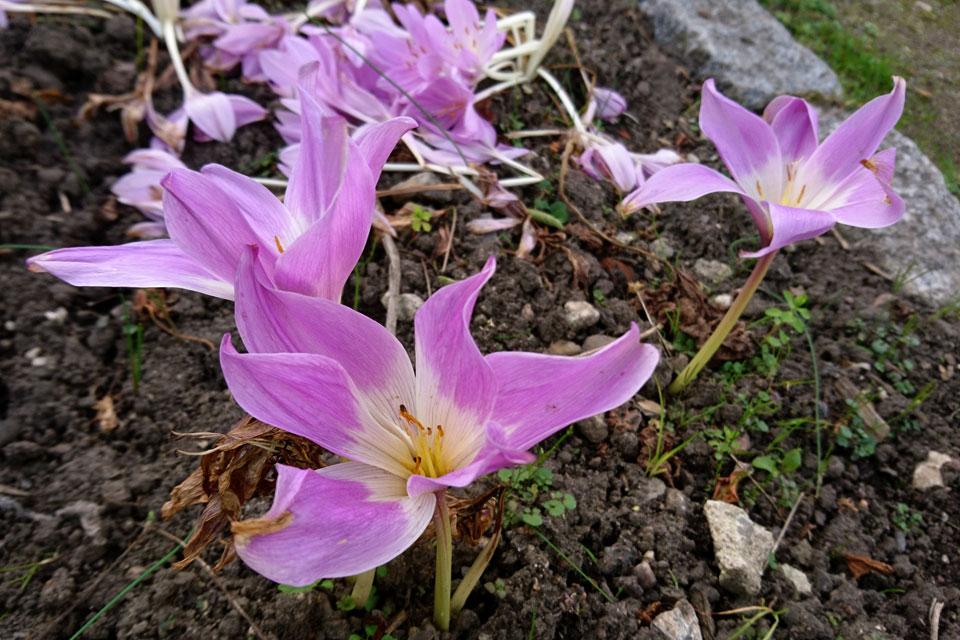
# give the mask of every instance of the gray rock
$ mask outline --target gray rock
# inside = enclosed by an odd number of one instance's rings
[[[955,300],[960,285],[960,203],[948,189],[940,171],[912,140],[894,130],[889,133],[880,148],[897,148],[896,165],[892,187],[905,201],[906,210],[902,219],[892,226],[879,229],[863,229],[839,225],[838,232],[855,247],[870,247],[880,267],[892,276],[907,280],[902,291],[927,298],[938,305]],[[820,115],[820,130],[822,136],[835,129],[850,114],[837,110],[830,110]]]
[[[564,304],[564,318],[567,324],[574,330],[580,330],[592,326],[598,322],[600,318],[600,312],[591,304],[585,301],[575,300],[570,300]]]
[[[686,599],[679,601],[674,608],[657,616],[652,623],[652,627],[658,631],[665,640],[701,640],[702,636],[695,609]]]
[[[557,340],[548,346],[548,353],[553,355],[572,356],[580,354],[582,350],[580,346],[571,341],[565,340]]]
[[[689,512],[691,504],[688,496],[678,489],[673,488],[669,488],[666,492],[665,508],[669,511],[679,515],[685,515]]]
[[[424,300],[415,294],[409,293],[403,293],[398,296],[397,301],[397,319],[401,322],[412,322],[414,318],[416,311],[424,304]],[[385,309],[388,303],[388,294],[384,294],[380,300]]]
[[[728,293],[722,293],[724,294],[719,294],[713,297],[711,301],[720,308],[724,310],[728,309],[732,304],[733,300],[733,296]]]
[[[715,555],[721,571],[719,580],[721,587],[734,594],[752,597],[759,594],[761,587],[761,579],[774,543],[772,534],[764,528],[752,522],[744,510],[734,505],[719,501],[709,500],[704,504],[704,513],[707,519],[714,545]]]
[[[652,19],[656,41],[691,64],[693,72],[700,78],[714,77],[720,90],[729,97],[754,110],[762,109],[772,98],[782,94],[806,95],[817,94],[832,98],[840,97],[842,90],[836,74],[815,54],[795,41],[784,26],[754,0],[640,0],[640,9]]]
[[[646,559],[634,567],[634,573],[637,578],[639,584],[645,589],[649,589],[655,586],[657,582],[656,576],[650,564]]]
[[[934,451],[929,451],[927,459],[919,464],[915,468],[912,479],[912,488],[919,490],[923,490],[935,487],[943,487],[944,483],[941,472],[943,465],[951,462],[951,458],[944,454]]]
[[[784,577],[793,585],[798,595],[806,597],[812,594],[812,587],[810,581],[804,573],[788,564],[780,564]]]
[[[609,428],[602,415],[596,415],[576,423],[576,429],[579,435],[588,441],[595,444],[602,442],[607,439],[609,432]]]
[[[711,260],[703,258],[698,258],[693,265],[693,274],[701,281],[708,285],[714,285],[723,281],[730,277],[732,274],[729,264],[716,260]]]
[[[667,491],[666,483],[658,478],[642,478],[636,486],[632,488],[629,495],[636,497],[641,504],[654,501],[658,502],[663,498]]]
[[[614,337],[601,334],[596,334],[588,337],[583,344],[583,351],[590,351],[601,348],[615,341]]]

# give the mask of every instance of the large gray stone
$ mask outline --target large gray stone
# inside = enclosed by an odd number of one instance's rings
[[[906,281],[903,291],[940,304],[956,300],[960,289],[960,201],[947,189],[943,176],[934,164],[911,139],[894,130],[887,135],[880,148],[896,147],[897,151],[892,189],[905,200],[906,210],[902,219],[892,226],[880,229],[862,229],[840,225],[837,231],[854,246],[872,247],[875,252],[878,265],[890,275]],[[850,114],[834,109],[821,113],[819,133],[823,136],[835,129]]]
[[[759,594],[761,587],[761,579],[768,562],[774,542],[772,534],[763,527],[752,522],[744,510],[734,505],[720,501],[708,500],[703,507],[714,545],[715,555],[721,571],[719,581],[723,588],[737,595],[752,597]]]
[[[702,635],[695,609],[687,600],[680,600],[674,608],[657,616],[652,623],[652,627],[658,631],[665,640],[702,640]]]
[[[806,96],[819,95],[831,98],[840,97],[842,89],[836,74],[815,54],[794,40],[784,26],[754,0],[640,0],[640,9],[651,18],[654,28],[654,37],[661,46],[683,58],[699,78],[714,77],[720,90],[733,99],[752,109],[762,109],[776,95],[786,94]]]

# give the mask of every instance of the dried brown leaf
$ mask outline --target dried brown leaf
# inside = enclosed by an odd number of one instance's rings
[[[0,117],[8,118],[9,117],[15,117],[23,119],[31,120],[35,118],[37,113],[37,109],[36,104],[24,101],[12,101],[0,99]]]
[[[233,522],[231,524],[231,531],[234,537],[235,544],[243,546],[253,537],[259,535],[264,535],[280,531],[288,526],[292,521],[294,517],[293,512],[286,511],[276,518],[257,518]]]
[[[872,571],[883,574],[892,575],[894,571],[890,565],[864,556],[848,553],[843,555],[846,563],[854,578],[857,579],[863,575]]]

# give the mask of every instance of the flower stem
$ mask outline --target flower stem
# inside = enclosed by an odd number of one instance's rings
[[[376,568],[357,575],[351,595],[357,608],[362,609],[366,604],[372,590],[376,569]]]
[[[468,597],[479,581],[483,573],[493,557],[501,535],[502,526],[497,526],[487,545],[482,549],[454,593],[451,602],[451,613],[455,616],[462,610]]]
[[[680,373],[668,388],[668,392],[675,395],[681,392],[691,383],[720,347],[733,328],[763,279],[771,264],[777,252],[774,251],[759,258],[751,274],[722,319],[707,341],[685,368]]]
[[[437,496],[437,506],[434,518],[437,548],[436,572],[435,578],[434,623],[437,628],[442,631],[447,631],[450,625],[451,599],[452,551],[452,535],[449,512],[447,507],[445,491],[438,491]]]

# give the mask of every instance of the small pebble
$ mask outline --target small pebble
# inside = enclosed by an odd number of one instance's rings
[[[726,310],[732,305],[733,297],[731,294],[726,293],[722,294],[719,294],[713,297],[712,301],[715,305],[721,309]]]
[[[582,350],[580,346],[573,342],[566,340],[559,340],[552,343],[548,348],[548,352],[553,355],[572,356],[580,354]]]
[[[41,347],[33,347],[27,351],[24,355],[27,359],[31,360],[38,357],[41,352]]]
[[[16,324],[13,320],[9,320],[4,322],[4,329],[9,332],[14,332],[16,329]]]
[[[569,300],[564,305],[564,317],[566,322],[572,329],[577,330],[583,329],[595,325],[600,319],[600,312],[591,304],[585,301],[575,300]]]
[[[58,324],[65,322],[68,317],[68,311],[63,307],[59,307],[53,311],[44,311],[44,317],[49,321]]]

